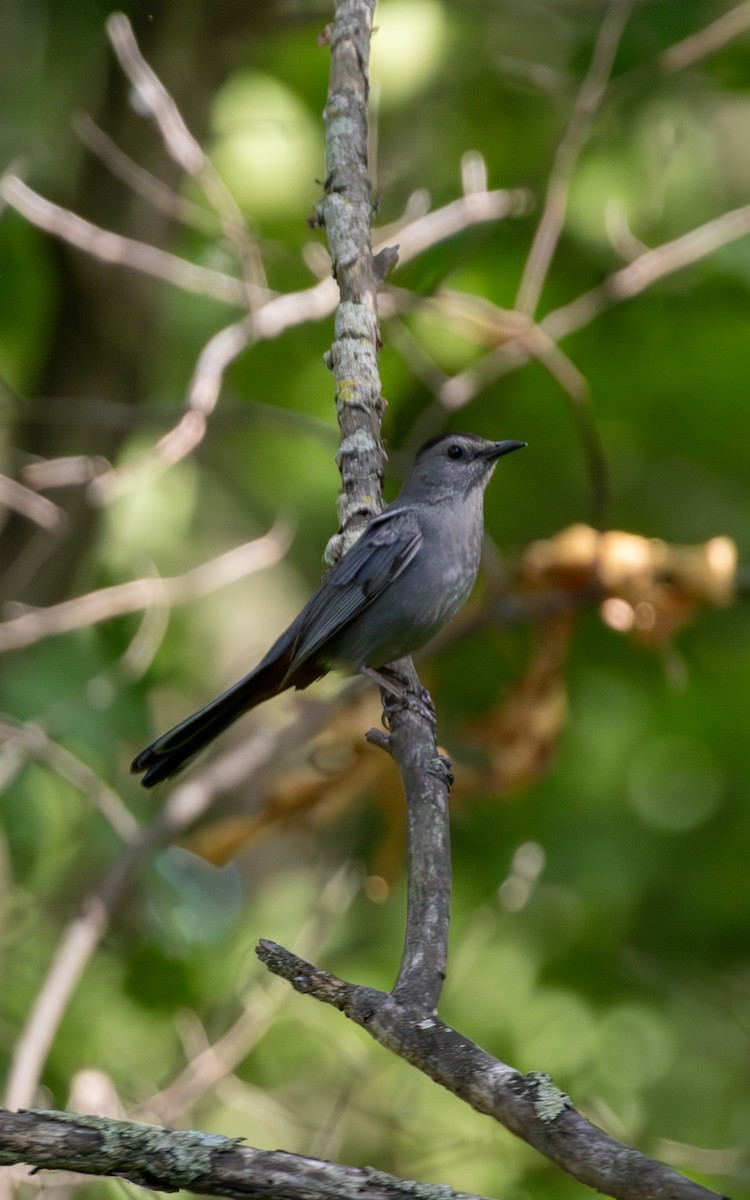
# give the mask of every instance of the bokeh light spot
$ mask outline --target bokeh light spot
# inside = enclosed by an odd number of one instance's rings
[[[689,831],[700,826],[716,812],[720,804],[724,787],[723,776],[706,746],[697,740],[677,735],[654,737],[635,754],[629,773],[628,786],[631,803],[640,816],[648,823],[660,829],[675,832]]]

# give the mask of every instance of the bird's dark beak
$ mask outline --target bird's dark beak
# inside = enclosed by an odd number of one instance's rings
[[[494,460],[503,455],[527,446],[526,441],[512,440],[507,440],[494,443],[490,449],[483,451],[482,456],[488,460]]]

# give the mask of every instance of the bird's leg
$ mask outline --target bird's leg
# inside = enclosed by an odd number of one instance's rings
[[[437,724],[435,707],[428,690],[421,686],[418,693],[412,690],[400,675],[386,667],[376,669],[363,666],[359,672],[371,679],[394,699],[390,702],[383,700],[383,724],[389,729],[391,716],[401,709],[411,709],[422,713],[433,727]]]
[[[390,695],[399,699],[404,698],[409,692],[408,686],[401,676],[387,667],[382,667],[378,669],[362,666],[360,669],[360,673],[373,681]]]

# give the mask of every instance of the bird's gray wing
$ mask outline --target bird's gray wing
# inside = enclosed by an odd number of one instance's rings
[[[417,553],[422,543],[422,534],[415,514],[405,509],[389,509],[372,521],[352,548],[328,574],[294,623],[295,644],[293,651],[293,663],[295,667],[316,654],[326,642],[366,608],[400,575]]]

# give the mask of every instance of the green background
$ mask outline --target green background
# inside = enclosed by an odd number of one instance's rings
[[[463,793],[455,805],[452,951],[442,1016],[519,1070],[549,1071],[589,1117],[618,1137],[734,1196],[750,1195],[749,813],[750,621],[745,598],[728,609],[704,609],[666,645],[648,650],[606,628],[594,606],[580,605],[565,676],[569,713],[552,763],[513,795]],[[750,242],[739,240],[601,315],[562,344],[591,389],[590,416],[607,462],[605,505],[592,513],[590,469],[567,396],[539,363],[492,381],[461,413],[441,415],[421,364],[451,375],[482,356],[483,348],[419,298],[453,287],[511,309],[555,154],[603,21],[600,2],[382,0],[373,69],[378,224],[397,220],[415,189],[427,189],[434,208],[457,198],[463,154],[482,154],[491,187],[530,188],[535,210],[457,235],[392,275],[393,285],[415,290],[415,310],[383,330],[384,431],[394,479],[421,432],[450,427],[528,440],[529,450],[502,463],[487,495],[486,528],[511,570],[526,545],[580,520],[685,544],[727,534],[750,560],[749,346]],[[396,975],[403,921],[403,876],[393,868],[383,904],[364,886],[399,833],[398,798],[366,789],[345,807],[284,822],[218,869],[179,846],[154,854],[127,892],[54,1037],[37,1103],[52,1108],[74,1103],[86,1067],[108,1076],[126,1112],[152,1119],[151,1099],[247,1008],[269,1023],[225,1079],[173,1114],[173,1123],[245,1136],[250,1144],[338,1159],[506,1198],[582,1195],[585,1189],[383,1050],[334,1012],[270,984],[252,954],[259,935],[293,946],[317,920],[316,960],[347,979],[388,988]],[[337,439],[331,377],[321,362],[333,332],[328,319],[252,347],[228,370],[220,403],[197,452],[168,473],[99,510],[77,488],[50,494],[70,515],[59,540],[7,519],[0,535],[4,601],[44,605],[153,572],[176,576],[266,529],[281,514],[296,526],[284,564],[171,612],[163,639],[140,674],[124,668],[141,617],[126,616],[1,657],[0,708],[16,721],[37,723],[114,788],[143,823],[161,802],[131,781],[127,764],[141,745],[247,670],[320,579],[322,550],[335,527]],[[119,464],[140,454],[177,421],[198,353],[235,310],[71,251],[6,209],[0,221],[0,471],[16,477],[34,457],[99,454]],[[631,14],[592,134],[573,173],[566,223],[540,304],[540,316],[574,299],[624,264],[610,230],[620,217],[638,242],[654,247],[750,200],[750,33],[670,74],[658,55],[729,9],[705,0],[656,0]],[[270,286],[282,292],[313,284],[301,250],[323,236],[307,225],[324,173],[322,117],[330,56],[316,38],[331,13],[322,4],[166,2],[125,6],[142,47],[238,199],[262,247]],[[232,249],[213,227],[187,229],[153,210],[86,153],[72,131],[72,116],[87,111],[133,157],[196,203],[150,125],[136,114],[104,34],[107,3],[5,0],[0,68],[0,158],[45,195],[100,224],[221,270],[235,271]],[[119,852],[117,839],[87,797],[46,764],[21,761],[0,747],[0,1065],[8,1064],[61,932]],[[460,767],[474,761],[469,722],[508,694],[534,653],[524,624],[463,639],[428,664],[444,741]],[[507,903],[507,881],[529,870],[522,906]],[[223,799],[233,812],[258,801],[258,786]]]

